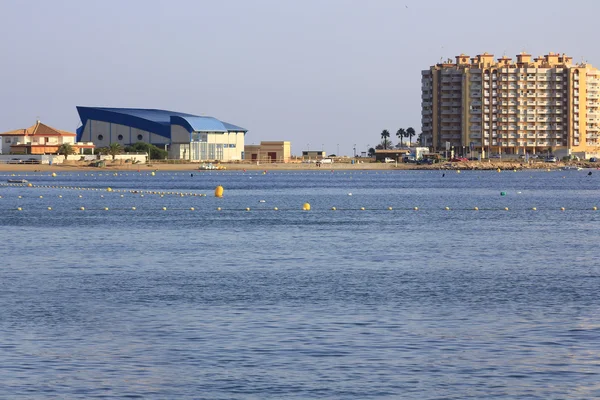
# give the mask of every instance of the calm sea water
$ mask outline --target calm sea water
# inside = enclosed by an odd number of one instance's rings
[[[77,187],[82,189],[0,187],[0,399],[63,399],[123,398],[174,399],[485,399],[600,399],[600,266],[598,253],[600,208],[600,170],[589,177],[588,171],[480,172],[329,172],[179,172],[100,174],[71,173],[22,175],[34,184]],[[133,193],[129,190],[203,194],[207,197]],[[217,184],[226,188],[222,200],[211,196]],[[306,201],[313,207],[309,213],[300,210]]]

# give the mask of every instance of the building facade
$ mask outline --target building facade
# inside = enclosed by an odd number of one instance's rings
[[[494,55],[486,53],[472,58],[463,54],[452,60],[432,66],[422,72],[422,141],[437,151],[452,148],[457,155],[476,154],[486,156],[493,154],[529,154],[564,151],[568,154],[580,153],[593,154],[600,152],[600,72],[588,63],[574,64],[571,57],[552,53],[532,59],[531,55],[524,53],[517,55],[516,60],[504,56],[494,61]]]
[[[0,133],[0,137],[2,141],[2,153],[39,155],[50,154],[56,154],[63,144],[69,144],[75,152],[81,153],[86,149],[90,149],[93,153],[94,144],[90,142],[76,142],[76,134],[71,132],[63,131],[49,126],[37,120],[36,124],[28,128],[21,129]]]
[[[242,160],[244,156],[244,141],[247,130],[238,126],[207,116],[198,116],[184,113],[153,109],[107,108],[95,107],[77,107],[82,124],[77,130],[78,139],[92,142],[98,147],[106,147],[114,143],[118,143],[124,146],[142,142],[152,144],[168,150],[170,159],[181,159],[191,161],[229,161]]]
[[[260,145],[245,145],[245,160],[260,162],[275,163],[275,162],[286,163],[290,161],[291,151],[291,145],[289,141],[261,141]]]

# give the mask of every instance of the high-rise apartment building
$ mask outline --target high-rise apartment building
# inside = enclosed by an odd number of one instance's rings
[[[438,64],[422,72],[422,140],[436,150],[444,150],[448,144],[458,153],[465,155],[471,151],[482,155],[540,153],[566,150],[570,153],[594,153],[600,150],[600,71],[586,63],[573,64],[572,57],[551,53],[545,56],[532,59],[531,55],[523,53],[517,55],[516,62],[505,56],[494,61],[494,55],[486,53],[472,58],[462,53],[456,60]]]

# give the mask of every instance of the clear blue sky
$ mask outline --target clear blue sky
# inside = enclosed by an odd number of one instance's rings
[[[223,0],[217,1],[187,0],[89,0],[18,1],[0,0],[1,69],[0,78],[0,132],[30,126],[37,118],[60,129],[75,131],[79,123],[75,105],[158,108],[208,115],[248,128],[247,144],[264,140],[291,140],[294,155],[307,148],[335,153],[351,155],[354,143],[359,151],[380,141],[380,132],[386,128],[394,135],[397,129],[412,126],[420,133],[420,71],[441,60],[464,52],[472,56],[484,52],[512,56],[524,50],[536,56],[552,51],[569,54],[578,62],[584,60],[600,67],[597,17],[600,13],[600,2],[593,0],[567,1],[505,0],[497,3],[472,0],[441,1],[393,0],[354,1],[350,0]]]

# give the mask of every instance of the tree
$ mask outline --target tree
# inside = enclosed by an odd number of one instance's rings
[[[125,149],[126,152],[134,152],[147,153],[150,159],[164,159],[168,157],[168,153],[167,151],[156,146],[148,143],[142,142],[138,142],[130,146],[126,146]]]
[[[400,139],[400,144],[402,144],[402,138],[405,137],[406,137],[406,133],[405,129],[401,128],[396,132],[396,136]]]
[[[412,137],[416,135],[414,128],[410,127],[406,129],[406,134],[405,136],[409,138],[409,146],[412,141]]]
[[[387,146],[389,142],[390,133],[389,132],[387,129],[384,129],[381,133],[382,143],[384,150],[387,149]]]
[[[64,155],[66,160],[68,155],[76,154],[75,153],[75,151],[71,144],[67,143],[63,143],[59,148],[57,152],[60,155]]]
[[[375,154],[375,149],[371,147],[371,148],[368,149],[368,155],[369,157],[373,157]]]
[[[111,143],[108,148],[108,149],[107,153],[112,156],[113,162],[115,159],[116,155],[118,155],[122,153],[122,146],[118,143]]]
[[[96,152],[101,155],[105,155],[109,154],[108,150],[109,151],[107,147],[101,147],[96,149]]]

